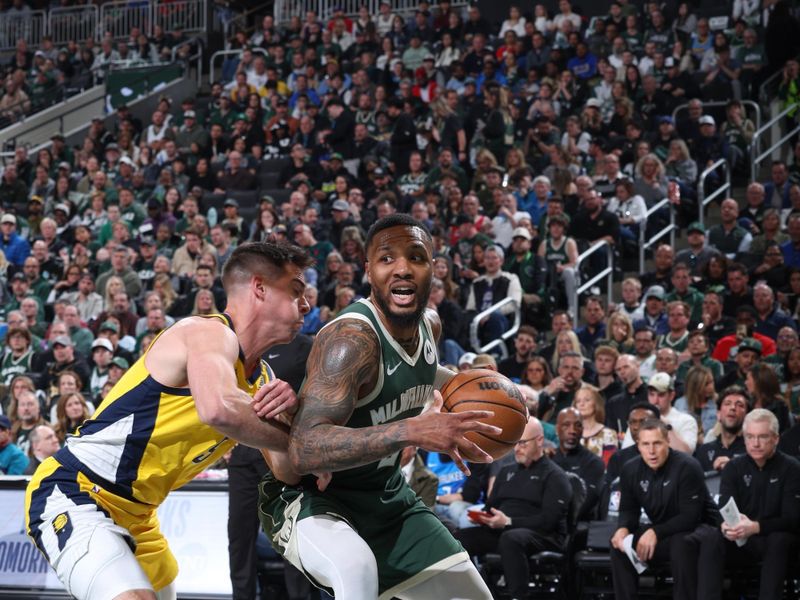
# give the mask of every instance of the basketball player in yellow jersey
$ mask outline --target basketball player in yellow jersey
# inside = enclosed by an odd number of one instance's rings
[[[289,342],[299,331],[309,307],[304,297],[303,270],[312,263],[302,249],[286,245],[259,243],[242,245],[234,251],[223,270],[223,283],[228,299],[226,314],[186,318],[163,332],[111,391],[98,412],[67,439],[66,446],[39,466],[26,491],[26,529],[48,560],[71,595],[82,600],[151,600],[176,597],[172,583],[177,574],[177,564],[159,528],[156,510],[170,492],[189,481],[238,442],[270,450],[272,459],[279,460],[288,444],[288,428],[273,420],[283,412],[296,410],[296,399],[288,384],[275,380],[261,356],[270,346]],[[254,397],[270,406],[261,420],[253,409]]]

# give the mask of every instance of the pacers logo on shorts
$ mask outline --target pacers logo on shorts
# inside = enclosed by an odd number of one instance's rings
[[[58,540],[59,550],[63,550],[64,545],[72,532],[72,524],[68,514],[66,513],[61,513],[54,518],[52,524],[55,533]]]

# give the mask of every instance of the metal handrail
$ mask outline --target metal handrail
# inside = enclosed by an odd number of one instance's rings
[[[215,61],[218,57],[235,55],[239,55],[243,52],[240,48],[235,50],[220,50],[211,55],[209,62],[209,82],[212,83],[216,82],[215,75],[215,69],[214,65]],[[253,52],[262,54],[268,59],[270,58],[266,50],[260,47],[253,47],[249,49]]]
[[[752,100],[741,100],[740,103],[745,106],[752,107],[755,112],[755,123],[756,129],[761,127],[762,114],[760,105]],[[724,107],[728,105],[728,101],[715,101],[711,102],[702,102],[702,108],[717,107]],[[685,103],[678,106],[673,110],[672,115],[673,120],[677,123],[677,116],[679,112],[688,109],[689,103]]]
[[[757,156],[755,156],[761,140],[761,136],[765,133],[777,122],[786,116],[793,110],[800,110],[800,105],[793,103],[785,108],[777,115],[771,119],[755,132],[749,148],[751,163],[751,181],[757,181],[758,165],[776,149],[800,130],[800,124],[773,144],[766,150]]]
[[[575,296],[570,300],[570,308],[573,314],[573,319],[577,322],[579,315],[579,301],[580,295],[602,279],[607,277],[607,306],[611,305],[613,288],[613,249],[611,244],[604,240],[595,244],[583,253],[578,256],[574,269],[575,271],[576,283]],[[607,250],[607,264],[606,268],[591,277],[587,282],[580,284],[580,265],[593,254],[603,248]]]
[[[722,158],[715,162],[703,171],[698,179],[697,189],[698,197],[698,220],[702,225],[704,221],[704,209],[709,203],[727,192],[731,189],[731,177],[730,168],[726,159]],[[708,176],[723,165],[725,168],[726,183],[718,188],[706,198],[705,195],[705,181]]]
[[[770,98],[771,94],[768,93],[768,88],[773,85],[774,81],[783,74],[783,70],[779,69],[769,77],[759,86],[758,95],[758,99],[766,103]]]
[[[506,358],[509,354],[505,341],[516,334],[521,324],[521,308],[513,298],[506,297],[488,308],[477,314],[472,320],[470,324],[470,343],[473,349],[477,353],[485,353],[498,346],[500,347],[502,358]],[[481,320],[509,303],[515,304],[514,321],[510,329],[503,333],[500,338],[496,339],[481,347],[480,343],[478,330]]]
[[[195,60],[197,60],[196,66],[197,68],[197,78],[198,88],[202,87],[202,76],[203,54],[203,40],[197,36],[184,41],[172,48],[171,57],[172,64],[176,62],[177,50],[184,46],[190,46],[194,43],[197,43],[198,52],[195,54],[188,57],[187,61],[190,63]]]
[[[639,255],[640,273],[645,273],[645,252],[648,248],[652,247],[665,235],[670,234],[670,245],[674,247],[675,241],[675,231],[676,231],[674,210],[669,209],[669,224],[647,240],[646,239],[647,222],[650,216],[665,206],[670,204],[669,198],[665,198],[646,211],[645,218],[639,229]]]

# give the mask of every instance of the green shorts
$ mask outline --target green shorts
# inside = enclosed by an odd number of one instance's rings
[[[259,486],[259,516],[261,523],[275,550],[312,580],[303,568],[297,547],[295,523],[310,516],[325,515],[341,519],[349,524],[370,547],[377,562],[380,592],[408,587],[424,580],[445,568],[469,558],[463,549],[439,520],[422,502],[405,482],[392,491],[383,493],[373,490],[353,490],[331,489],[321,492],[310,486],[287,486],[276,480],[269,472]]]

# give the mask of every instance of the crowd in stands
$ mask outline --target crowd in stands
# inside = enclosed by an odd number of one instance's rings
[[[443,0],[433,7],[423,0],[412,16],[396,15],[387,0],[375,16],[364,8],[351,18],[338,9],[324,22],[312,10],[281,27],[267,14],[252,35],[237,31],[230,46],[242,50],[210,87],[210,97],[163,98],[146,123],[122,105],[111,118],[95,118],[82,144],[70,148],[61,134],[33,157],[21,147],[0,176],[0,239],[5,353],[1,365],[0,469],[10,473],[28,470],[76,425],[86,419],[159,331],[183,317],[214,313],[226,306],[219,271],[237,243],[266,240],[299,244],[316,260],[306,273],[309,313],[302,333],[312,336],[351,302],[370,293],[364,277],[364,234],[377,219],[397,211],[410,213],[430,229],[436,246],[430,307],[443,321],[440,358],[455,369],[492,367],[520,384],[532,413],[542,420],[542,435],[566,469],[590,470],[585,517],[603,510],[603,492],[638,452],[635,442],[648,415],[662,419],[672,453],[695,454],[705,471],[718,471],[744,451],[741,440],[745,411],[763,408],[775,417],[783,451],[797,457],[800,408],[800,143],[792,139],[763,182],[750,180],[748,147],[756,127],[745,100],[758,100],[759,86],[778,72],[777,94],[785,107],[800,99],[800,26],[786,3],[735,2],[724,29],[711,30],[709,18],[691,2],[612,2],[608,14],[577,14],[568,0],[559,0],[557,12],[513,6],[503,23],[489,23],[474,4],[462,13]],[[7,72],[7,94],[19,94],[30,73],[77,77],[106,56],[138,53],[157,61],[170,47],[169,35],[152,41],[134,31],[129,42],[29,51],[21,42]],[[578,254],[603,241],[612,247],[622,294],[608,306],[599,292],[577,298]],[[453,465],[432,454],[428,460],[441,479],[435,509],[456,528],[464,524],[464,508],[489,492],[486,481],[472,481],[462,494]],[[721,200],[717,225],[698,221],[698,173],[724,158],[745,196]],[[660,229],[674,210],[685,249],[659,243],[652,251],[653,270],[623,274],[620,265],[638,252],[639,235]],[[507,331],[519,311],[522,324],[506,358],[473,352],[468,323],[505,297],[515,300],[480,320],[479,344],[487,344]],[[594,273],[606,265],[605,255],[597,252],[583,267]],[[552,530],[547,547],[564,544],[564,530]],[[712,191],[724,179],[721,170],[706,181]],[[670,207],[647,215],[650,208],[666,197]],[[729,420],[725,401],[744,412]],[[725,99],[722,110],[708,110],[705,103]],[[516,461],[539,461],[538,449]],[[486,549],[467,535],[465,546]],[[795,112],[781,126],[796,127]],[[753,427],[770,421],[761,411]]]
[[[43,35],[39,44],[29,44],[24,37],[9,42],[14,48],[3,61],[0,77],[0,127],[5,127],[18,121],[26,116],[49,107],[55,103],[104,81],[111,64],[130,66],[140,66],[171,63],[173,48],[187,40],[186,36],[180,31],[167,32],[157,24],[149,37],[137,27],[132,27],[127,38],[115,41],[108,31],[99,41],[92,36],[82,39],[71,39],[61,46],[54,43],[52,35]],[[23,23],[27,23],[27,34],[32,34],[31,7],[23,0],[14,0],[13,4],[0,13],[0,23],[10,30],[0,33],[2,41],[14,32],[25,33]],[[76,31],[81,31],[79,19],[76,23]],[[184,52],[181,59],[189,54]]]

